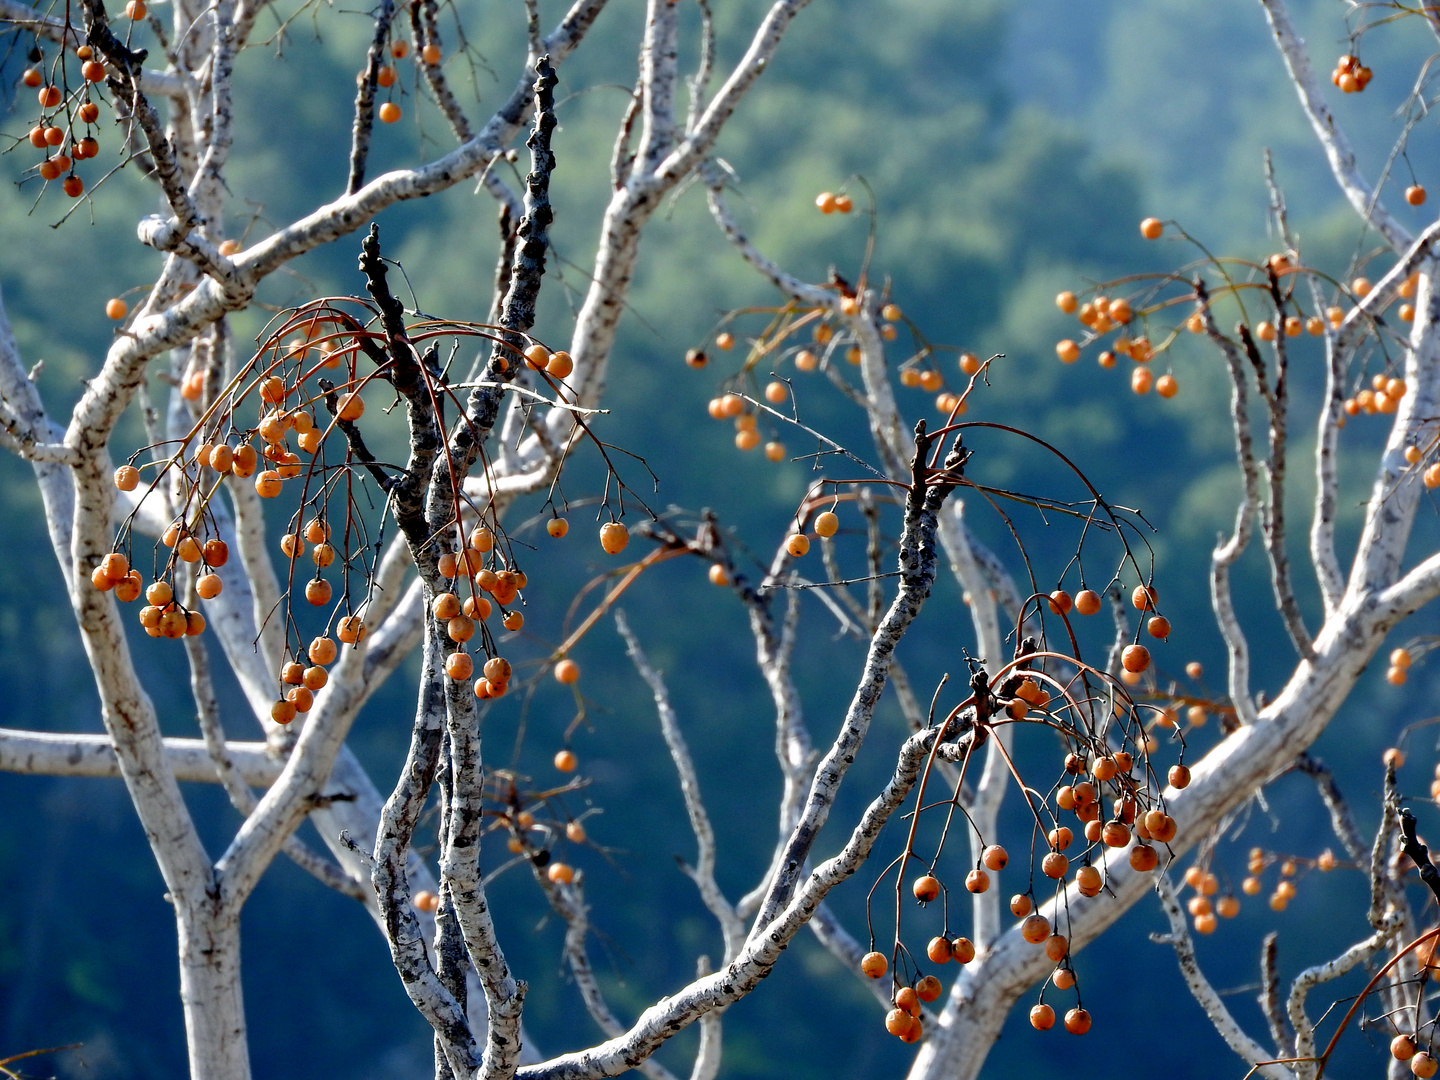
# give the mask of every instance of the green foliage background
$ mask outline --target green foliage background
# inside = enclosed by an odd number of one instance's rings
[[[1219,362],[1186,343],[1172,355],[1183,393],[1171,402],[1129,395],[1122,372],[1058,365],[1052,344],[1070,331],[1050,300],[1058,289],[1188,262],[1193,252],[1137,237],[1140,216],[1178,219],[1213,250],[1256,257],[1269,253],[1260,148],[1272,148],[1307,260],[1338,273],[1367,242],[1335,195],[1255,5],[1239,0],[954,1],[815,0],[726,135],[720,151],[740,179],[731,201],[760,247],[792,272],[820,281],[831,264],[853,279],[865,246],[865,216],[821,217],[812,196],[861,175],[875,194],[877,273],[931,339],[1004,356],[973,414],[1040,433],[1070,455],[1114,502],[1142,509],[1153,524],[1158,578],[1177,635],[1158,660],[1174,673],[1193,657],[1220,671],[1221,649],[1207,612],[1208,552],[1238,496]],[[170,921],[158,875],[120,783],[2,776],[0,788],[0,1053],[81,1041],[53,1065],[65,1077],[176,1077],[186,1067]],[[602,436],[645,458],[661,477],[652,506],[713,507],[744,545],[770,551],[810,478],[805,467],[740,456],[703,410],[722,372],[691,372],[679,360],[730,307],[773,302],[773,294],[722,242],[693,189],[652,222],[611,379]],[[673,859],[694,851],[648,697],[604,623],[579,650],[592,723],[578,735],[594,838],[611,853],[580,852],[595,909],[594,955],[617,1012],[626,1016],[682,983],[719,938]],[[278,861],[245,912],[247,1003],[256,1076],[415,1077],[429,1068],[430,1044],[365,913]],[[625,599],[634,627],[669,681],[716,820],[724,890],[738,897],[765,867],[775,826],[769,707],[740,611],[691,564],[675,561],[650,574]],[[158,262],[129,232],[151,191],[127,169],[60,230],[56,192],[34,205],[34,183],[0,188],[0,287],[28,362],[45,361],[39,384],[59,418],[108,343],[102,301],[152,279]],[[329,6],[295,20],[282,43],[244,54],[230,232],[262,235],[341,190],[354,74],[370,29],[364,13]],[[1012,1023],[988,1062],[986,1076],[1149,1075],[1161,1055],[1175,1077],[1242,1074],[1181,987],[1170,952],[1144,940],[1162,919],[1144,903],[1077,963],[1096,1029],[1086,1045]],[[26,468],[0,458],[0,676],[7,727],[98,732],[97,708]],[[806,937],[760,990],[726,1014],[726,1077],[864,1077],[900,1074],[908,1058],[857,981]],[[607,197],[610,141],[633,78],[641,5],[614,0],[585,48],[563,68],[555,252],[539,335],[565,340]],[[493,203],[463,188],[385,212],[380,230],[426,312],[483,319],[494,260]],[[1284,973],[1328,956],[1363,930],[1363,882],[1352,872],[1302,892],[1283,917],[1252,901],[1200,954],[1218,987],[1252,983],[1258,937],[1278,925]],[[511,873],[494,884],[506,948],[531,989],[526,1024],[546,1052],[598,1038],[558,966],[559,931],[532,885]],[[1364,828],[1374,825],[1379,753],[1402,724],[1424,716],[1435,679],[1418,664],[1403,693],[1371,677],[1318,750],[1338,766]],[[1372,176],[1395,135],[1390,110],[1433,41],[1409,21],[1365,39],[1374,89],[1340,108]],[[1237,885],[1250,843],[1310,856],[1331,844],[1311,789],[1282,779],[1216,861]],[[813,602],[799,665],[816,740],[834,728],[862,654]],[[954,584],[944,581],[903,656],[921,694],[961,666],[970,637]],[[365,712],[351,741],[383,787],[402,756],[413,698],[399,675]],[[538,639],[557,641],[566,598],[602,567],[583,509],[574,511],[567,557],[546,565],[546,599],[527,616]],[[1274,693],[1294,657],[1268,604],[1266,567],[1252,556],[1236,581],[1257,646],[1255,685]],[[266,286],[271,305],[359,290],[351,241],[307,256]],[[467,32],[496,70],[475,62],[478,116],[511,87],[517,12],[466,12]],[[975,476],[1018,489],[1054,491],[1064,479],[1034,448],[978,436]],[[379,133],[371,174],[447,145],[441,121],[409,95],[403,124]],[[887,775],[904,725],[887,710],[846,786],[835,820],[851,820]],[[542,781],[574,703],[548,683],[533,700],[520,767]],[[140,640],[135,652],[170,734],[193,733],[174,651]],[[864,425],[817,377],[796,384],[805,421],[867,453]],[[1070,532],[1017,512],[1042,584],[1050,588],[1074,542]],[[1357,423],[1348,432],[1344,525],[1352,532],[1379,426]],[[1296,3],[1319,65],[1344,44],[1340,3]],[[188,791],[212,851],[221,851],[237,820],[215,789]],[[722,69],[737,56],[761,5],[747,0],[718,8]],[[1296,357],[1297,418],[1318,395],[1319,350]],[[837,890],[836,907],[859,933],[871,873]],[[486,725],[487,751],[504,762],[519,718],[499,709]],[[592,495],[603,474],[582,454],[564,482],[572,499]],[[1421,730],[1404,780],[1423,798],[1432,746]],[[1408,158],[1419,176],[1435,175],[1434,132],[1422,124]],[[1299,552],[1311,483],[1298,459],[1291,491]],[[1005,531],[978,503],[970,511],[983,534],[1012,559]],[[1348,1068],[1376,1066],[1359,1035],[1350,1035]],[[1053,770],[1053,747],[1035,740],[1023,760]],[[661,1056],[679,1071],[694,1044],[688,1035]],[[4,125],[19,134],[29,118],[26,91]],[[1259,1017],[1245,989],[1232,1006],[1258,1032]],[[269,316],[253,311],[234,320],[243,341]],[[1018,851],[1028,828],[1013,812],[1004,838]],[[24,145],[4,161],[7,182],[28,162]],[[913,416],[929,406],[918,390],[903,399]],[[1296,451],[1309,446],[1309,420],[1296,424]],[[2,70],[13,88],[23,47]],[[1194,736],[1200,750],[1217,738],[1213,724]],[[1299,575],[1313,626],[1315,590]]]

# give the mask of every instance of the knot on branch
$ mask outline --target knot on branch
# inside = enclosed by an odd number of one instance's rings
[[[1400,811],[1400,825],[1402,849],[1417,867],[1421,880],[1438,900],[1440,900],[1440,871],[1431,860],[1427,847],[1416,835],[1416,819],[1411,811],[1405,809]]]
[[[160,215],[148,215],[140,220],[137,227],[137,235],[141,243],[163,252],[173,252],[179,248],[186,235],[175,218],[166,218]]]

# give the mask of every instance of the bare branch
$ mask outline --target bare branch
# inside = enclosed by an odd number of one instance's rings
[[[1397,252],[1411,244],[1410,234],[1380,205],[1378,194],[1359,174],[1353,150],[1323,98],[1320,85],[1314,74],[1303,42],[1294,29],[1284,0],[1259,0],[1291,79],[1317,139],[1324,150],[1336,182],[1359,216],[1377,229]]]
[[[1159,873],[1154,886],[1171,927],[1169,935],[1151,935],[1151,940],[1161,944],[1169,943],[1174,948],[1182,977],[1191,993],[1226,1044],[1255,1072],[1272,1080],[1293,1080],[1294,1073],[1280,1064],[1260,1064],[1271,1061],[1274,1057],[1245,1033],[1200,968],[1189,932],[1186,918],[1167,873]]]

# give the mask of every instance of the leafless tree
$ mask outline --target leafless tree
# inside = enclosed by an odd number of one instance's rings
[[[1383,239],[1393,264],[1335,320],[1321,318],[1324,282],[1294,247],[1241,282],[1175,273],[1089,320],[1084,345],[1134,318],[1160,321],[1178,290],[1227,365],[1242,495],[1234,530],[1213,552],[1210,592],[1229,656],[1226,696],[1206,703],[1235,721],[1220,745],[1161,781],[1159,740],[1184,694],[1156,682],[1120,599],[1116,643],[1103,663],[1084,662],[1068,629],[1066,581],[1023,589],[965,523],[993,494],[967,480],[964,409],[990,369],[967,357],[968,385],[941,401],[939,424],[906,422],[891,383],[933,369],[936,351],[923,341],[901,360],[891,299],[868,265],[858,281],[803,282],[759,252],[731,213],[716,139],[771,60],[805,0],[777,0],[759,20],[733,69],[718,72],[710,9],[700,0],[698,68],[680,84],[681,4],[650,0],[638,53],[638,80],[614,144],[609,197],[585,294],[565,349],[534,324],[547,263],[555,83],[606,3],[580,0],[546,33],[535,3],[524,6],[527,45],[509,98],[483,123],[467,117],[446,79],[434,4],[382,2],[359,76],[346,192],[245,246],[225,237],[235,55],[251,44],[261,4],[175,2],[153,58],[98,0],[85,0],[74,20],[0,0],[0,17],[62,50],[38,75],[40,175],[76,177],[95,104],[115,113],[131,160],[158,184],[165,211],[138,220],[139,240],[167,256],[160,277],[131,313],[64,424],[51,418],[6,323],[0,320],[0,441],[35,468],[50,533],[101,700],[105,738],[0,731],[0,766],[18,772],[124,777],[174,906],[192,1077],[237,1080],[250,1074],[240,976],[239,910],[278,853],[370,908],[410,999],[435,1031],[436,1077],[593,1078],[634,1070],[669,1077],[651,1055],[691,1023],[701,1027],[693,1078],[718,1074],[724,1009],[755,988],[805,926],[862,978],[878,947],[890,977],[866,979],[902,1036],[919,1043],[913,1077],[974,1077],[1013,1005],[1036,984],[1073,985],[1070,957],[1157,886],[1189,985],[1235,1051],[1270,1076],[1314,1072],[1307,993],[1377,951],[1418,936],[1391,845],[1412,845],[1392,807],[1376,846],[1370,936],[1296,982],[1272,1052],[1241,1031],[1199,971],[1164,865],[1211,838],[1274,777],[1295,767],[1326,777],[1304,754],[1335,715],[1389,631],[1440,593],[1440,553],[1409,553],[1440,397],[1432,227],[1411,238],[1362,176],[1279,0],[1261,0],[1288,70],[1346,198]],[[700,855],[688,870],[725,943],[718,963],[629,1019],[615,1015],[591,970],[584,876],[551,858],[551,839],[572,826],[485,758],[479,720],[513,676],[483,615],[527,587],[504,522],[516,500],[551,490],[577,447],[606,445],[593,433],[645,226],[670,195],[696,183],[735,250],[782,294],[715,414],[797,424],[837,461],[877,463],[860,484],[826,478],[808,494],[764,575],[747,575],[718,522],[657,517],[636,529],[645,548],[544,666],[566,681],[569,648],[610,613],[652,695]],[[698,777],[665,683],[616,605],[640,572],[669,557],[699,560],[744,606],[773,708],[782,789],[771,865],[752,891],[732,901],[715,883],[716,848]],[[487,318],[442,322],[409,310],[394,296],[374,219],[389,206],[475,180],[497,200],[503,247]],[[566,926],[564,961],[605,1041],[545,1056],[521,1037],[526,987],[507,964],[479,859],[498,840],[515,852]],[[1311,632],[1296,597],[1283,505],[1289,429],[1285,319],[1319,317],[1327,360],[1308,555],[1324,601]],[[1343,568],[1334,541],[1338,444],[1348,389],[1377,351],[1402,387],[1383,402],[1391,420],[1354,558]],[[969,596],[973,656],[958,705],[930,716],[895,658],[943,563]],[[201,740],[164,739],[120,616],[144,583],[127,575],[141,536],[157,541],[163,592],[149,595],[146,629],[184,640]],[[237,347],[226,321],[296,257],[331,242],[359,247],[368,300],[322,298],[282,314],[254,357]],[[832,738],[813,739],[791,669],[803,593],[866,645],[852,699]],[[407,50],[455,137],[455,149],[420,166],[365,179],[373,125],[395,115],[376,99]],[[1262,544],[1297,661],[1284,689],[1267,703],[1250,691],[1248,638],[1230,598],[1229,569],[1254,540]],[[925,962],[898,929],[912,858],[928,864],[914,895],[947,881],[971,902],[966,935],[943,934],[939,958],[974,950],[935,1012],[905,1000]],[[407,760],[386,796],[345,747],[350,725],[367,699],[417,647],[423,658]],[[917,808],[894,876],[897,934],[869,947],[824,904],[830,890],[865,866],[881,832],[914,794]],[[1050,506],[1080,523],[1074,575],[1109,559],[1094,591],[1154,607],[1149,570],[1128,546],[1134,524],[1091,489],[1084,503]],[[830,854],[814,849],[887,687],[912,725],[889,779]],[[760,363],[820,371],[867,416],[873,448],[844,448],[755,390]],[[998,890],[983,888],[1005,797],[1024,799],[1035,819],[1026,921],[1006,927]],[[202,848],[178,781],[221,782],[244,821],[218,860]],[[1014,738],[1027,720],[1059,735],[1066,764],[1052,786],[1015,785]],[[235,741],[221,727],[205,643],[214,635],[264,738]],[[362,392],[379,383],[394,393],[409,459],[377,460]],[[968,854],[921,859],[913,843],[919,812],[962,818]],[[1088,769],[1098,786],[1073,876],[1054,833]],[[824,517],[843,502],[866,522],[865,567],[848,577]],[[607,457],[605,550],[617,555],[629,536],[617,518],[643,506]],[[1275,332],[1221,330],[1215,313],[1253,287]],[[339,659],[300,637],[301,596],[328,611]],[[494,166],[524,134],[530,160],[524,192],[513,191]],[[114,427],[133,404],[147,416],[148,446],[115,447]],[[431,800],[438,806],[438,858],[415,853],[416,826]],[[266,544],[266,506],[292,513],[282,560]],[[142,398],[150,370],[167,370],[175,389],[158,409]],[[438,353],[447,338],[476,354],[465,380]],[[1414,304],[1408,336],[1381,318],[1402,291]],[[1399,1004],[1416,970],[1404,949],[1386,992]],[[363,482],[382,493],[383,513],[363,514],[349,492]],[[1342,843],[1365,855],[1341,802],[1330,798]],[[308,816],[330,849],[317,853],[293,835]],[[825,575],[801,572],[813,535]],[[239,459],[259,436],[265,470]],[[883,543],[882,515],[896,522],[893,550]]]

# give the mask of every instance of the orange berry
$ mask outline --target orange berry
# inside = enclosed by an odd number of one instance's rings
[[[1074,363],[1080,357],[1080,347],[1071,339],[1063,339],[1055,346],[1057,355],[1063,363]]]
[[[1043,1031],[1051,1029],[1054,1025],[1056,1019],[1054,1010],[1050,1005],[1041,1003],[1031,1008],[1029,1015],[1029,1020],[1032,1026],[1037,1030]]]
[[[1080,614],[1085,616],[1096,614],[1101,608],[1101,600],[1098,594],[1091,590],[1085,589],[1075,595],[1075,610]]]
[[[1084,1009],[1077,1007],[1067,1011],[1064,1020],[1065,1029],[1073,1034],[1080,1035],[1089,1031],[1092,1023],[1090,1014]]]
[[[568,884],[572,882],[574,877],[574,869],[569,865],[562,862],[553,862],[547,867],[546,874],[547,878],[553,883],[560,884]]]
[[[807,536],[802,533],[796,533],[789,536],[786,541],[786,549],[789,554],[795,557],[801,557],[808,553],[810,542]]]
[[[1148,649],[1143,646],[1131,644],[1122,651],[1122,665],[1126,671],[1132,672],[1137,674],[1142,673],[1150,666],[1150,655]]]
[[[966,964],[973,960],[975,955],[975,946],[969,938],[957,937],[951,941],[952,957],[958,964]]]
[[[554,670],[554,675],[557,681],[565,685],[574,684],[580,678],[580,669],[577,663],[571,659],[565,658],[557,663]]]
[[[937,898],[941,890],[940,881],[928,874],[916,880],[912,886],[912,891],[916,899],[922,903],[927,903]]]
[[[1418,184],[1408,186],[1405,192],[1405,198],[1408,203],[1413,206],[1420,206],[1426,201],[1427,193],[1425,188]]]
[[[989,875],[983,870],[977,868],[969,872],[965,880],[966,890],[976,894],[983,893],[988,890],[990,883]]]
[[[399,105],[393,102],[384,102],[378,111],[378,115],[381,121],[385,123],[395,123],[401,119],[402,111]]]
[[[1140,231],[1143,237],[1150,240],[1158,239],[1162,235],[1163,229],[1163,225],[1157,218],[1145,218],[1140,224]]]
[[[1038,914],[1032,914],[1024,920],[1020,927],[1023,939],[1032,944],[1040,944],[1050,937],[1051,928],[1048,919]]]
[[[861,970],[868,977],[874,979],[881,978],[888,969],[888,961],[882,953],[872,951],[866,954],[861,960]]]
[[[603,525],[600,530],[600,540],[602,548],[606,553],[614,555],[624,550],[629,541],[629,534],[628,529],[623,523],[612,521]]]

